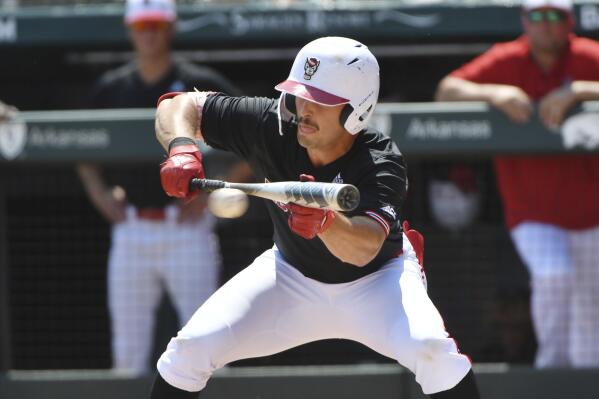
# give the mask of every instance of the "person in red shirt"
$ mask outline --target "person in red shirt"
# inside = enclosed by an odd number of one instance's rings
[[[599,249],[599,154],[556,155],[500,155],[493,160],[507,224],[516,248],[527,267],[531,277],[531,311],[538,341],[538,349],[535,362],[537,367],[587,367],[599,365]],[[524,34],[511,42],[496,44],[488,51],[446,76],[439,84],[436,95],[437,101],[487,101],[504,113],[512,122],[523,124],[537,117],[549,130],[558,130],[572,107],[582,101],[599,99],[599,42],[576,36],[572,33],[575,23],[570,0],[524,0],[521,16]]]

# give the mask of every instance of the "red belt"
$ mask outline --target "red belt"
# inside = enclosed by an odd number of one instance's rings
[[[139,219],[153,220],[158,221],[164,220],[166,216],[164,208],[136,208],[136,214]]]

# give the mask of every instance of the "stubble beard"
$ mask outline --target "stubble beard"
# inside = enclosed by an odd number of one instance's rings
[[[314,145],[313,141],[308,138],[300,133],[299,128],[298,128],[296,136],[298,141],[299,145],[305,148],[305,149],[309,149],[313,147]]]

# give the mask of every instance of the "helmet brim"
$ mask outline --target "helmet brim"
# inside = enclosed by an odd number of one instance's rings
[[[350,102],[350,100],[332,94],[312,86],[291,80],[286,80],[275,86],[275,89],[319,104],[327,106],[334,106],[342,104],[346,104]]]

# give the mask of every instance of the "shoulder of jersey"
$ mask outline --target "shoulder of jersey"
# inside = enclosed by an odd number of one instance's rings
[[[494,44],[487,52],[496,55],[506,56],[523,55],[528,54],[528,46],[526,41],[522,37],[508,42],[503,42]]]
[[[572,43],[572,48],[575,53],[582,54],[586,54],[591,55],[595,57],[599,57],[599,41],[584,37],[575,37]]]
[[[129,77],[135,70],[134,64],[129,63],[113,69],[107,71],[101,76],[100,81],[105,84],[110,84]]]
[[[378,150],[382,151],[387,150],[392,152],[394,148],[397,150],[397,147],[391,138],[378,130],[370,127],[363,133],[363,138],[364,142],[369,144],[373,150]]]

